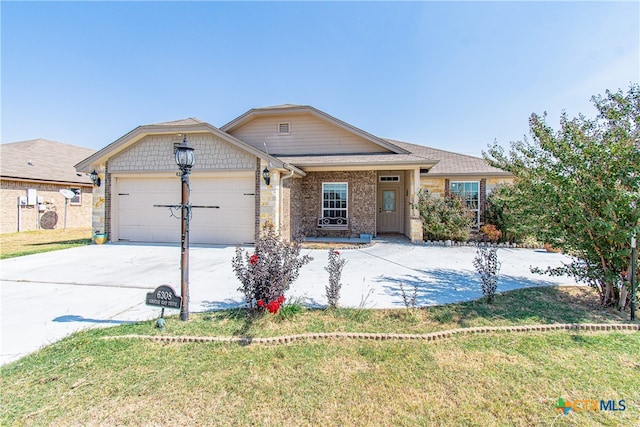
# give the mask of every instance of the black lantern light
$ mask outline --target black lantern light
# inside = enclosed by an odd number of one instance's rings
[[[180,169],[184,173],[188,173],[195,163],[195,159],[194,148],[189,145],[187,141],[186,135],[185,135],[182,143],[176,147],[175,155],[175,159],[176,163]]]
[[[265,169],[262,171],[262,175],[266,185],[270,185],[270,172],[266,166],[265,165]]]
[[[101,183],[101,180],[98,174],[95,169],[90,173],[90,178],[92,182],[95,186],[100,187]]]

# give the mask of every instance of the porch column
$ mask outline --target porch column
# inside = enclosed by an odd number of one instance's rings
[[[409,208],[410,210],[410,238],[413,243],[419,243],[423,241],[423,225],[417,208],[416,208],[418,201],[418,195],[420,188],[420,169],[417,168],[407,174],[410,177],[409,182],[410,189],[409,194],[409,199],[411,203]]]

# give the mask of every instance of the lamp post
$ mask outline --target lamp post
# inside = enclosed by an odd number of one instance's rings
[[[191,206],[189,200],[189,176],[191,169],[195,162],[195,157],[194,148],[189,145],[185,135],[182,143],[176,147],[175,156],[175,160],[181,172],[181,182],[182,184],[181,195],[181,290],[182,302],[180,310],[180,320],[187,321],[189,317],[189,294],[188,290],[189,274],[189,224],[191,213]]]

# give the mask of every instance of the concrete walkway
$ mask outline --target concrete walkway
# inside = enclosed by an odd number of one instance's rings
[[[180,249],[177,245],[108,244],[82,247],[0,261],[1,324],[0,363],[12,361],[81,329],[107,326],[159,317],[160,309],[144,305],[146,293],[165,283],[180,292]],[[417,303],[421,306],[450,303],[481,297],[480,283],[472,265],[475,247],[421,247],[396,239],[377,241],[372,247],[340,251],[347,262],[343,272],[340,305],[348,307],[388,308],[403,308],[400,285],[411,291],[416,287],[418,291]],[[243,304],[243,295],[237,290],[240,285],[230,266],[235,247],[198,246],[190,248],[190,311],[194,312],[235,307]],[[526,249],[499,249],[499,258],[502,263],[498,292],[524,287],[576,283],[570,279],[533,275],[529,266],[558,266],[567,259],[564,255]],[[327,264],[327,250],[308,250],[315,260],[302,268],[300,276],[287,294],[288,301],[298,301],[311,306],[326,306],[325,286],[328,282],[328,273],[323,269]],[[178,313],[168,309],[167,314]]]

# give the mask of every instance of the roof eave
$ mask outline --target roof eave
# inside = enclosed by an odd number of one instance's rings
[[[451,172],[447,173],[441,172],[434,172],[436,173],[428,172],[423,174],[423,176],[432,177],[440,177],[463,176],[476,176],[499,177],[513,177],[515,176],[508,172],[481,172]]]
[[[264,152],[249,145],[211,125],[203,122],[203,123],[183,125],[144,125],[136,128],[112,143],[75,165],[76,170],[80,172],[88,172],[97,165],[104,163],[105,160],[122,151],[148,135],[173,134],[184,134],[208,132],[255,156],[272,163],[278,167],[285,168],[285,163],[275,157],[271,156]],[[302,171],[298,170],[298,172],[305,173]]]
[[[324,163],[320,164],[316,163],[311,163],[305,164],[301,163],[296,165],[297,167],[302,169],[307,172],[333,170],[338,169],[343,171],[350,170],[360,170],[364,169],[371,170],[400,170],[424,168],[435,165],[438,162],[428,163],[404,162],[390,162],[386,163],[372,162],[354,163],[356,162],[335,162],[333,163]]]
[[[4,175],[0,175],[0,179],[10,181],[30,182],[39,183],[46,183],[60,185],[73,185],[88,186],[92,186],[92,182],[88,181],[59,180],[47,179],[43,179],[27,177],[21,177]]]
[[[153,134],[166,134],[187,133],[207,130],[205,122],[200,124],[178,125],[169,126],[163,125],[145,125],[139,126],[90,156],[75,165],[76,170],[80,172],[87,172],[96,165],[103,163],[107,159],[127,148],[146,136]]]

